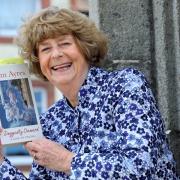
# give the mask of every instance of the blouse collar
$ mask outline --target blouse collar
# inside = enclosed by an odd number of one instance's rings
[[[87,76],[79,91],[78,96],[79,104],[85,101],[83,100],[88,96],[94,95],[100,87],[100,85],[105,79],[101,76],[106,75],[107,75],[106,71],[103,70],[103,69],[96,67],[90,67],[90,68],[88,72]]]
[[[85,100],[88,96],[89,98],[93,96],[101,86],[102,82],[104,81],[106,76],[107,76],[107,72],[100,68],[96,67],[90,67],[86,77],[83,84],[82,85],[78,93],[78,106],[83,103],[84,103]],[[65,101],[68,105],[69,107],[70,105],[66,97],[63,97]]]

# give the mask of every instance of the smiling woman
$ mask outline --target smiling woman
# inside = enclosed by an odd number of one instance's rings
[[[17,44],[20,48],[21,54],[25,59],[29,59],[32,66],[32,72],[44,79],[46,78],[41,71],[39,67],[39,63],[38,50],[40,43],[45,45],[47,39],[53,39],[55,38],[63,40],[67,35],[72,36],[73,40],[85,59],[89,64],[96,65],[100,65],[100,60],[103,59],[107,52],[107,40],[105,35],[96,28],[95,24],[91,21],[84,15],[77,12],[64,9],[58,10],[58,8],[53,8],[51,7],[47,10],[42,11],[38,14],[29,19],[21,26],[19,34],[22,34],[16,40]]]
[[[76,106],[78,102],[76,95],[75,93],[75,98],[71,96],[72,92],[78,92],[87,74],[89,67],[89,65],[85,58],[81,53],[78,46],[77,46],[73,36],[71,35],[63,35],[56,37],[53,39],[47,39],[38,44],[40,45],[39,46],[37,50],[40,65],[42,73],[46,76],[46,78],[62,92],[69,99],[70,103],[74,106]],[[74,87],[73,89],[71,88]]]
[[[169,149],[166,138],[163,121],[149,85],[143,74],[137,70],[132,68],[127,68],[113,72],[109,72],[98,67],[101,61],[107,53],[107,40],[105,35],[97,29],[94,23],[90,21],[87,17],[79,13],[65,9],[52,8],[48,8],[35,15],[24,23],[21,28],[17,41],[20,48],[22,57],[30,61],[32,72],[42,78],[49,81],[63,93],[63,98],[58,101],[53,105],[44,113],[40,117],[44,138],[34,140],[25,144],[26,149],[34,159],[29,178],[34,179],[115,179],[151,179],[155,180],[164,179],[178,179],[175,170],[175,164],[172,153]],[[0,177],[14,179],[26,179],[26,177],[12,165],[6,157],[1,153]]]

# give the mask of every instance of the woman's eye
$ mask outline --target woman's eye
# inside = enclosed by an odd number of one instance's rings
[[[69,42],[64,42],[66,43],[62,43],[65,45],[69,45]]]
[[[51,48],[47,47],[46,48],[42,48],[41,51],[41,52],[45,52],[49,50]]]
[[[59,46],[67,46],[71,44],[68,42],[62,42],[64,43],[60,43]]]

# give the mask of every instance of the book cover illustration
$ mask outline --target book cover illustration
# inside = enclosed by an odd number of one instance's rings
[[[42,131],[40,123],[38,118],[38,114],[33,93],[32,92],[32,86],[29,73],[28,68],[26,64],[11,64],[7,65],[1,65],[0,68],[0,120],[3,131],[1,135],[1,143],[5,145],[10,144],[14,144],[21,143],[32,140],[36,138],[42,137]]]

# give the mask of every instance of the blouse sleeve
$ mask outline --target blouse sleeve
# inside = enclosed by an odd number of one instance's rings
[[[0,179],[4,180],[8,179],[7,180],[34,180],[36,179],[41,180],[48,179],[53,179],[47,175],[46,170],[44,167],[37,165],[33,163],[32,166],[32,168],[28,178],[19,170],[11,164],[11,163],[6,157],[4,161],[0,166]]]
[[[125,180],[134,179],[134,180],[139,179],[143,180],[146,179],[175,179],[173,159],[166,143],[166,136],[165,136],[163,123],[155,102],[154,98],[147,82],[141,73],[135,70],[127,71],[116,79],[117,84],[114,88],[114,94],[117,98],[113,116],[118,137],[118,141],[116,143],[116,148],[110,150],[105,153],[91,153],[77,154],[72,161],[72,170],[71,179],[121,179]],[[118,87],[118,82],[120,86]]]
[[[23,173],[13,166],[12,166],[10,162],[6,157],[4,161],[0,166],[0,179],[4,180],[8,179],[7,180],[13,179],[17,180],[15,179],[27,180],[27,179],[23,174]]]

